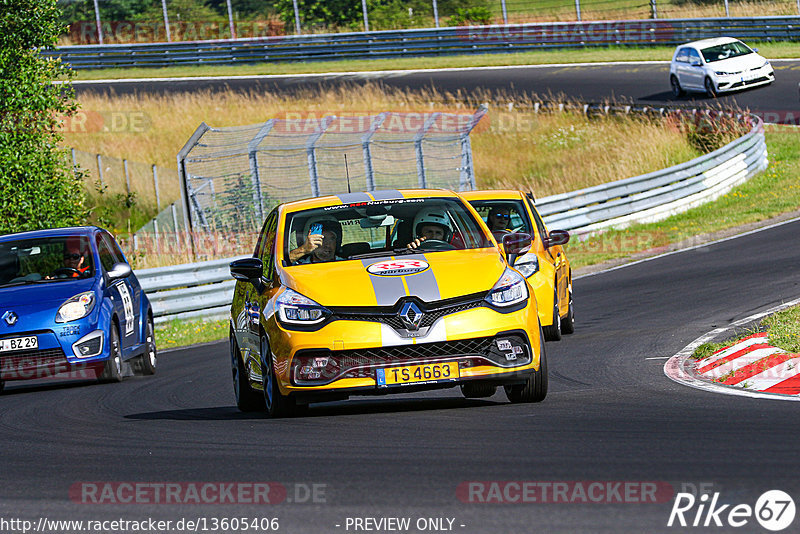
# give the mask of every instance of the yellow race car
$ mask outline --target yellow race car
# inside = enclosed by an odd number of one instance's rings
[[[273,417],[295,414],[313,402],[344,399],[352,395],[375,395],[460,386],[465,397],[488,397],[503,385],[510,402],[540,402],[547,394],[547,365],[537,305],[528,280],[508,264],[531,242],[514,236],[497,244],[473,208],[456,193],[442,190],[393,190],[343,194],[281,204],[267,216],[252,257],[234,261],[229,269],[237,280],[230,315],[230,351],[236,403],[243,412],[264,409]]]
[[[563,334],[573,334],[575,325],[571,268],[563,247],[569,240],[569,233],[563,230],[548,230],[536,208],[532,194],[514,190],[494,191],[468,191],[461,194],[477,211],[495,238],[500,242],[507,234],[520,233],[529,234],[532,238],[530,249],[516,260],[514,267],[527,278],[534,291],[539,308],[540,321],[547,341],[559,341]]]

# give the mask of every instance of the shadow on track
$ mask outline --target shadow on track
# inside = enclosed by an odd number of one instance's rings
[[[411,399],[357,400],[312,404],[307,412],[298,418],[320,417],[346,415],[357,415],[456,409],[475,408],[504,405],[508,403],[483,399],[445,398],[441,399],[429,398],[421,398]],[[148,412],[126,415],[125,419],[146,420],[238,420],[267,419],[266,415],[261,412],[242,413],[235,406],[220,406],[207,408],[194,408],[153,412]]]

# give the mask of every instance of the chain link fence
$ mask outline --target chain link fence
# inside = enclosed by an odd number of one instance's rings
[[[309,115],[272,119],[260,124],[238,127],[214,128],[202,123],[178,155],[184,205],[188,206],[185,225],[192,233],[256,233],[269,211],[279,203],[305,198],[356,191],[372,191],[378,189],[418,188],[473,189],[475,184],[469,135],[488,110],[482,105],[474,114],[459,114],[439,112],[413,113],[384,112],[379,114],[341,117]]]

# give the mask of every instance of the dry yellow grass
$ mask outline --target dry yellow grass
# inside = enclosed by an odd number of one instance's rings
[[[143,118],[146,126],[137,131],[112,134],[105,132],[88,133],[66,132],[65,144],[80,150],[142,162],[152,162],[167,168],[176,169],[176,154],[201,122],[220,127],[257,123],[291,111],[337,114],[392,111],[426,111],[443,108],[464,113],[474,110],[478,102],[490,101],[489,124],[473,134],[473,151],[478,185],[484,187],[512,187],[531,188],[540,196],[573,190],[655,170],[687,160],[697,155],[680,133],[655,123],[633,119],[607,118],[590,121],[578,114],[560,113],[533,113],[530,101],[517,101],[513,111],[498,103],[512,100],[504,95],[480,95],[468,104],[463,95],[439,93],[433,91],[409,92],[369,85],[308,92],[293,96],[271,94],[199,93],[163,96],[111,96],[83,95],[81,101],[84,111],[104,114],[120,112]],[[170,195],[162,193],[162,206],[177,199],[177,190],[172,186]],[[151,180],[146,173],[140,180]]]

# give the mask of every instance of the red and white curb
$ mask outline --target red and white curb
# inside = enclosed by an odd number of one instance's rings
[[[735,322],[726,327],[716,329],[698,338],[666,362],[664,372],[672,380],[691,387],[719,393],[759,398],[800,401],[800,354],[789,354],[785,350],[769,345],[767,332],[750,336],[698,362],[691,357],[697,347],[712,340],[727,331],[762,318],[800,303],[800,298],[791,301]]]

